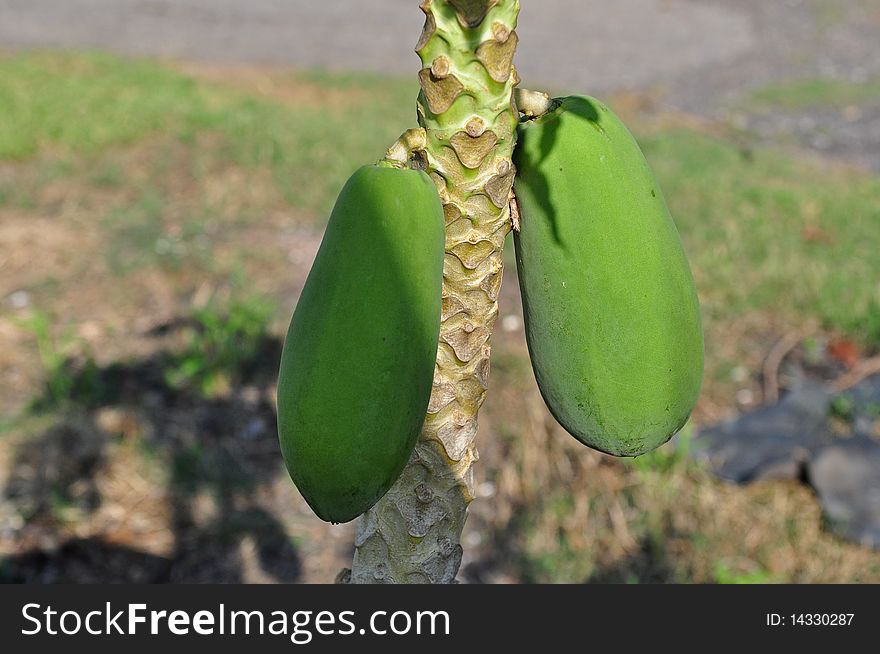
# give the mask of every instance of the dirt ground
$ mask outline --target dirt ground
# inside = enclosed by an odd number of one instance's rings
[[[0,182],[27,191],[28,202],[0,205],[0,580],[20,582],[148,581],[153,582],[328,582],[351,560],[354,526],[328,526],[314,517],[281,466],[275,429],[275,372],[287,318],[285,311],[235,304],[242,294],[271,299],[284,308],[299,294],[322,234],[312,212],[290,208],[267,175],[233,165],[214,164],[193,177],[211,143],[185,144],[160,135],[73,160],[74,173],[51,177],[56,158],[50,148],[27,162],[0,162]],[[492,388],[480,420],[477,494],[465,532],[461,580],[476,583],[555,582],[880,582],[880,553],[842,542],[826,532],[817,499],[799,483],[763,482],[743,489],[717,481],[672,449],[640,465],[582,449],[551,420],[536,389],[527,358],[516,279],[507,274],[501,295],[502,315],[494,338]],[[701,129],[715,119],[824,156],[880,170],[880,114],[875,102],[865,101],[858,113],[812,106],[766,116],[730,108],[744,92],[773,83],[823,74],[852,81],[880,76],[880,4],[874,0],[765,2],[754,0],[636,0],[581,3],[595,8],[574,22],[561,2],[523,2],[523,75],[560,88],[628,89],[639,110],[664,115],[673,108]],[[196,77],[299,106],[310,101],[276,66],[329,66],[410,73],[414,59],[410,47],[342,30],[335,45],[325,39],[342,3],[290,2],[94,2],[86,3],[32,0],[0,3],[0,47],[89,46],[199,61],[182,67]],[[719,358],[740,363],[726,375],[710,370],[694,424],[713,422],[744,408],[737,391],[760,399],[760,373],[766,354],[792,326],[778,316],[754,310],[711,336]],[[415,2],[385,0],[357,9],[354,22],[417,35],[422,21]],[[136,205],[135,188],[154,187],[164,200],[159,221],[170,240],[156,240],[148,221],[112,222],[112,207]],[[221,212],[200,232],[194,198],[222,198]],[[189,355],[207,343],[223,355],[215,369],[189,369],[205,363]],[[216,329],[232,312],[260,328],[257,333]],[[808,120],[823,122],[825,139],[815,144]],[[44,339],[35,306],[52,313]],[[240,221],[243,206],[256,207],[260,221]],[[126,183],[96,177],[104,170],[122,171]],[[525,38],[548,45],[529,53]],[[594,66],[599,52],[612,64]],[[351,101],[350,89],[334,101]],[[59,393],[75,401],[57,404]],[[36,401],[44,410],[24,411]]]

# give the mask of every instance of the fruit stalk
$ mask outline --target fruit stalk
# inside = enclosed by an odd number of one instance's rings
[[[515,32],[520,0],[426,0],[420,5],[427,19],[416,49],[422,63],[417,115],[425,137],[405,140],[423,146],[410,153],[411,164],[426,170],[436,184],[444,207],[446,230],[441,329],[430,404],[422,433],[406,469],[393,487],[358,523],[351,583],[454,583],[463,556],[460,541],[468,506],[474,495],[473,465],[478,457],[475,441],[478,414],[488,388],[490,337],[498,312],[497,302],[502,280],[502,247],[511,227],[510,206],[515,171],[512,161],[518,116],[513,97],[518,78],[512,63],[518,40]]]

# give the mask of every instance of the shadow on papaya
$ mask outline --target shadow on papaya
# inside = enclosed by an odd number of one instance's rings
[[[602,102],[586,97],[562,98],[560,105],[522,130],[517,148],[519,164],[515,187],[523,222],[514,237],[529,351],[538,386],[551,413],[566,430],[587,446],[617,456],[637,456],[662,445],[685,423],[699,395],[703,366],[703,340],[698,298],[684,249],[660,188],[635,138]]]
[[[588,98],[582,97],[558,98],[552,101],[554,106],[546,113],[536,118],[523,120],[519,127],[519,137],[522,141],[525,132],[536,125],[542,126],[537,148],[519,146],[515,149],[513,159],[518,171],[531,170],[529,185],[537,201],[544,207],[546,218],[550,226],[554,241],[562,248],[569,249],[563,241],[557,214],[557,205],[551,187],[551,175],[541,167],[541,161],[553,154],[559,141],[560,133],[559,115],[563,112],[582,118],[595,129],[601,132],[600,114],[593,102]],[[559,167],[558,174],[565,174],[565,170]]]

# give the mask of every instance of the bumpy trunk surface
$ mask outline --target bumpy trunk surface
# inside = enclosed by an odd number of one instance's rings
[[[477,415],[488,387],[490,335],[498,313],[497,301],[502,281],[502,246],[511,226],[510,206],[515,172],[511,159],[516,137],[517,114],[512,95],[518,79],[512,63],[518,40],[515,31],[520,0],[426,0],[420,5],[426,16],[425,28],[416,48],[422,63],[418,108],[421,130],[412,130],[388,152],[390,158],[404,156],[427,170],[437,185],[445,209],[446,235],[442,324],[431,400],[423,431],[406,470],[385,497],[361,518],[357,531],[351,583],[453,583],[462,559],[460,537],[474,489],[473,466],[478,457],[475,442]]]

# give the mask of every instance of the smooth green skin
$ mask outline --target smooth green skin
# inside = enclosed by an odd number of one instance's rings
[[[682,244],[661,192],[638,145],[623,123],[601,102],[588,97],[575,96],[558,100],[560,106],[538,119],[522,124],[514,160],[518,169],[515,191],[521,208],[521,231],[514,235],[529,351],[538,384],[549,410],[566,430],[589,447],[618,456],[637,456],[663,444],[686,423],[699,395],[703,368],[703,340],[698,298]]]
[[[424,421],[430,397],[440,328],[445,219],[436,187],[424,172],[366,165],[354,173],[339,195],[318,253],[293,316],[283,350],[278,389],[278,419],[281,448],[292,480],[320,519],[335,523],[348,522],[363,513],[383,496],[400,475],[411,454]]]

